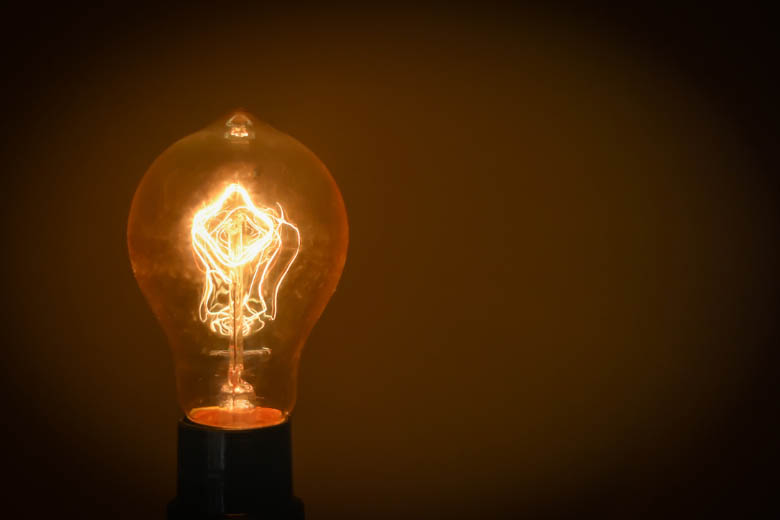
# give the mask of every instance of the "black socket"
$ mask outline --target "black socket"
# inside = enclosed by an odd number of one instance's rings
[[[304,519],[303,503],[293,495],[292,474],[291,429],[289,421],[274,426],[245,430],[227,430],[196,424],[184,418],[178,424],[178,471],[177,496],[168,507],[168,519],[173,520],[197,520],[231,518],[279,520]]]

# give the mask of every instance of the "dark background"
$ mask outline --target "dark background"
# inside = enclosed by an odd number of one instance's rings
[[[42,6],[2,15],[3,126],[2,143],[2,415],[3,513],[38,519],[55,513],[82,518],[158,518],[174,492],[176,403],[171,360],[164,339],[131,274],[124,232],[131,198],[148,165],[168,146],[239,105],[304,143],[327,164],[343,193],[351,225],[350,250],[341,285],[312,335],[302,358],[294,431],[296,493],[306,502],[309,518],[695,518],[768,512],[777,443],[772,422],[777,307],[776,141],[775,29],[768,12],[714,7],[549,8],[490,6],[213,7],[44,10]]]

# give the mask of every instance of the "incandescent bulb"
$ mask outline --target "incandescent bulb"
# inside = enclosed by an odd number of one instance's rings
[[[348,237],[346,214],[339,189],[323,164],[302,144],[240,110],[175,143],[156,159],[139,184],[132,203],[128,226],[128,247],[133,270],[140,287],[165,332],[173,354],[179,403],[191,422],[228,429],[256,428],[285,422],[295,403],[298,362],[306,339],[336,287],[345,262]]]

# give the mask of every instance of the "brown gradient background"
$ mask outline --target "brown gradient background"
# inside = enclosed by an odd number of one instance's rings
[[[133,279],[126,253],[125,229],[131,196],[148,166],[169,145],[239,105],[306,144],[328,166],[343,191],[351,226],[350,251],[341,284],[303,352],[294,425],[295,485],[310,518],[697,518],[709,512],[766,509],[770,491],[761,475],[775,443],[769,418],[775,343],[777,232],[772,148],[776,143],[769,22],[763,13],[658,8],[633,11],[479,7],[149,9],[19,13],[3,17],[4,120],[2,146],[3,297],[2,318],[3,473],[13,481],[3,486],[3,510],[33,518],[79,513],[79,518],[158,518],[174,492],[176,402],[171,358],[162,334]]]

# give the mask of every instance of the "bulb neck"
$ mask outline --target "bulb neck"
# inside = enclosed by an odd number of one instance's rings
[[[291,426],[289,420],[274,426],[243,430],[227,430],[196,424],[185,418],[178,422],[178,469],[177,496],[168,507],[168,520],[215,520],[225,518],[252,520],[303,520],[303,503],[293,495],[292,474]]]

